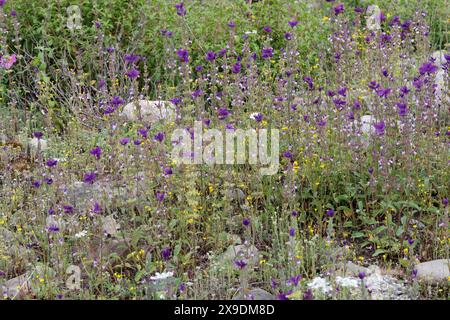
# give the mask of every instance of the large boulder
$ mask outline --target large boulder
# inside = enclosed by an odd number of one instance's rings
[[[416,279],[421,280],[428,282],[436,283],[448,281],[450,276],[449,267],[450,260],[444,259],[440,259],[438,260],[434,260],[417,264],[415,267],[416,272]]]
[[[170,102],[166,101],[158,101],[142,100],[138,100],[138,102],[133,102],[129,103],[123,108],[122,113],[127,119],[131,121],[135,121],[139,119],[138,112],[138,105],[140,108],[140,112],[143,120],[147,123],[151,124],[156,123],[162,121],[174,121],[176,114],[176,108],[174,104]]]

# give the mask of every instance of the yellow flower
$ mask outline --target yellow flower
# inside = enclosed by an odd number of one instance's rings
[[[326,16],[325,15],[322,19],[323,22],[325,22],[329,21],[330,18]]]

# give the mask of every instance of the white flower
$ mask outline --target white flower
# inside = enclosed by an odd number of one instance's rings
[[[150,277],[150,279],[155,281],[159,280],[163,280],[173,276],[175,274],[172,272],[166,272],[160,273],[156,272],[155,275],[155,276]]]
[[[356,278],[352,278],[336,276],[336,284],[340,285],[338,286],[346,287],[355,288],[359,286],[359,283],[357,279]]]
[[[77,238],[81,238],[86,236],[87,235],[87,231],[85,230],[82,231],[75,234],[76,239]]]
[[[323,293],[327,293],[332,290],[332,288],[329,284],[326,279],[319,277],[315,277],[308,285],[308,287],[312,289],[321,290]]]

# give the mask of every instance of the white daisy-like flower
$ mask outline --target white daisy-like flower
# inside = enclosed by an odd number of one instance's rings
[[[150,277],[150,279],[155,281],[159,280],[163,280],[171,277],[175,274],[174,273],[170,271],[168,272],[161,272],[163,273],[156,272],[154,276]]]
[[[75,234],[76,239],[77,238],[81,238],[86,236],[87,235],[87,231],[85,230],[83,230]]]
[[[317,277],[313,279],[308,285],[309,288],[319,290],[323,292],[323,293],[327,293],[331,291],[332,289],[332,287],[331,287],[326,279],[319,277]]]

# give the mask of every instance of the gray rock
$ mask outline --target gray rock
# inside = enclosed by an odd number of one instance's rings
[[[243,201],[245,197],[245,195],[243,191],[241,189],[237,188],[227,189],[226,194],[227,198],[228,198],[232,201]]]
[[[120,229],[120,223],[119,225],[111,214],[110,216],[109,216],[102,218],[102,231],[106,234],[111,236],[115,236],[117,234]]]
[[[40,151],[44,151],[48,149],[48,141],[44,139],[31,138],[28,142],[30,146],[33,151],[37,151],[39,149]]]
[[[220,260],[228,264],[234,264],[234,262],[240,260],[244,261],[247,265],[252,266],[258,264],[259,260],[259,252],[257,248],[253,245],[248,246],[244,244],[245,245],[241,245],[229,246],[228,248],[222,256]]]
[[[160,101],[140,100],[137,102],[132,102],[127,104],[122,111],[122,115],[126,117],[129,121],[134,121],[138,120],[138,111],[137,104],[139,104],[142,117],[144,121],[151,124],[159,122],[163,120],[170,121],[174,121],[176,114],[175,112],[176,108],[174,104],[170,102],[166,101]]]
[[[256,288],[254,289],[248,290],[244,290],[244,292],[240,292],[238,295],[233,298],[233,300],[276,300],[276,296],[260,288]]]
[[[31,292],[31,285],[29,280],[30,278],[28,274],[24,274],[14,278],[13,278],[7,281],[0,287],[1,291],[1,293],[11,299],[18,298],[16,297],[21,297]]]
[[[417,279],[429,282],[437,283],[447,281],[450,276],[449,267],[449,260],[445,259],[441,259],[420,263],[414,267],[417,271]]]
[[[360,272],[364,272],[365,274],[369,274],[369,269],[358,265],[350,261],[349,260],[345,266],[345,270],[344,274],[347,276],[351,276],[358,277],[358,276]]]

